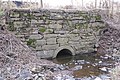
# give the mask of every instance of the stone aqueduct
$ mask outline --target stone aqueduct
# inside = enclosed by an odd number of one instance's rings
[[[55,58],[57,55],[61,50],[65,50],[69,52],[73,55],[79,54],[82,53],[86,53],[96,51],[96,50],[95,46],[99,38],[100,32],[104,27],[105,29],[105,23],[101,21],[101,16],[97,13],[91,11],[85,12],[86,11],[68,10],[43,10],[45,9],[39,10],[22,10],[12,9],[14,10],[10,10],[6,15],[7,15],[6,20],[6,24],[8,25],[8,29],[14,33],[18,38],[26,44],[34,51],[36,51],[36,55],[41,57],[42,58],[48,58],[50,57]]]

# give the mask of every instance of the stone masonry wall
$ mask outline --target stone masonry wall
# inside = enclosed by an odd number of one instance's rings
[[[68,11],[60,10],[19,10],[13,9],[15,10],[11,10],[7,13],[6,22],[7,26],[8,24],[8,29],[14,33],[16,34],[16,36],[29,46],[32,50],[37,52],[36,55],[41,57],[44,58],[52,57],[54,58],[60,50],[65,49],[67,49],[71,51],[73,55],[82,53],[86,53],[95,51],[95,46],[99,38],[99,34],[100,30],[104,28],[106,24],[101,21],[101,17],[100,15],[96,13],[91,11],[87,12],[79,11],[74,11],[66,10]]]

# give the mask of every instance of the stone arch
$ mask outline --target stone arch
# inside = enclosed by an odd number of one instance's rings
[[[74,54],[75,56],[75,51],[72,47],[68,46],[63,46],[59,47],[57,50],[56,48],[54,55],[53,53],[53,58],[56,58],[57,54],[62,50],[69,50],[73,56]]]

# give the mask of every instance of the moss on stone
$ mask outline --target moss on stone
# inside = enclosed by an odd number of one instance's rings
[[[75,24],[75,28],[78,29],[82,29],[80,28],[84,25],[82,24]]]
[[[8,29],[10,31],[15,31],[17,29],[14,27],[14,23],[12,22],[7,23],[9,24]]]
[[[80,29],[80,26],[78,25],[77,24],[76,29]]]
[[[84,23],[83,26],[84,29],[87,29],[88,27],[88,23]]]
[[[19,17],[19,13],[18,12],[14,12],[13,11],[12,16],[17,17]]]
[[[27,45],[31,47],[36,48],[35,42],[37,41],[34,39],[30,39],[27,41]]]
[[[48,30],[49,33],[52,33],[54,31]]]
[[[100,15],[96,15],[95,18],[97,20],[101,20],[101,16]]]
[[[25,14],[23,12],[19,12],[19,16],[21,17]]]
[[[30,19],[35,19],[35,16],[33,14],[29,13],[28,12],[27,17]]]
[[[0,16],[4,15],[4,11],[0,10]]]
[[[46,30],[46,28],[44,27],[40,27],[39,29],[39,33],[40,32],[44,33]]]

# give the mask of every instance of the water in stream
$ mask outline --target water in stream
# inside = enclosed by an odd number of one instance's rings
[[[96,77],[101,78],[101,80],[110,80],[109,73],[114,66],[115,61],[113,59],[108,56],[101,56],[99,57],[94,54],[90,53],[92,54],[87,55],[89,54],[84,54],[73,56],[62,56],[52,60],[53,62],[58,64],[62,66],[64,71],[65,70],[73,71],[73,75],[75,79],[76,77],[76,80],[95,80]],[[92,79],[93,78],[95,79]]]

